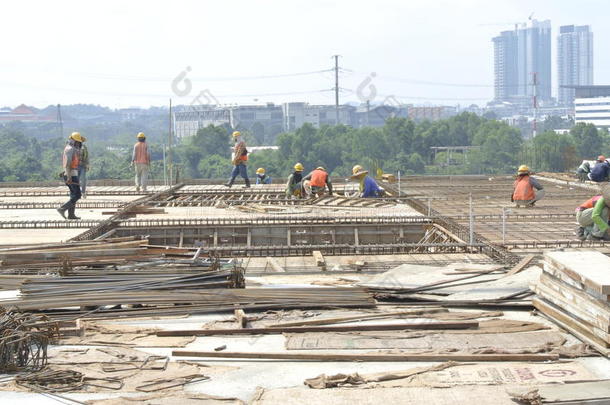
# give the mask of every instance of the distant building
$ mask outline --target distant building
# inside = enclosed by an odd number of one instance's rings
[[[368,106],[362,105],[356,109],[354,126],[359,127],[364,127],[368,126],[375,127],[380,127],[384,126],[387,119],[395,117],[407,118],[407,107],[400,107],[385,105]]]
[[[145,116],[148,115],[147,111],[143,109],[139,108],[124,108],[118,110],[119,115],[121,120],[126,121],[136,120]]]
[[[33,107],[29,107],[23,104],[11,110],[4,108],[0,112],[0,121],[10,121],[33,122],[56,122],[58,117],[42,113]]]
[[[406,107],[407,117],[415,121],[422,121],[424,120],[435,121],[448,118],[457,115],[457,108],[450,106],[414,106],[410,105]]]
[[[560,33],[557,38],[557,56],[558,78],[558,99],[559,105],[566,107],[574,107],[575,89],[563,86],[593,85],[593,35],[588,25],[580,26],[568,25],[560,27]]]
[[[575,92],[574,109],[575,107],[575,123],[589,123],[599,127],[610,127],[610,85],[593,85],[589,86],[570,86]]]
[[[533,20],[525,24],[517,25],[513,31],[505,31],[492,39],[494,46],[494,90],[496,102],[509,102],[517,104],[523,104],[532,103],[532,98],[536,92],[538,100],[543,103],[551,101],[551,25],[549,20],[541,21]],[[536,78],[537,86],[534,86],[534,74]]]
[[[308,123],[318,128],[324,125],[335,125],[336,121],[336,109],[334,105],[313,105],[303,102],[283,103],[284,125],[284,131],[290,131],[295,130]],[[347,105],[339,105],[339,124],[354,126],[355,112],[357,108]]]
[[[231,125],[231,111],[226,108],[220,108],[213,106],[200,105],[202,106],[188,106],[181,110],[173,111],[173,123],[175,136],[179,139],[185,137],[196,135],[197,131],[210,125],[220,126],[226,124]]]

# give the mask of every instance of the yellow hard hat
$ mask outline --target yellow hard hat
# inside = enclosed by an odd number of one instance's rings
[[[141,139],[145,138],[145,134],[142,132],[141,132],[137,134],[137,138],[140,139]]]
[[[359,172],[363,171],[363,170],[362,166],[358,165],[354,165],[352,170],[352,174],[355,174]]]
[[[526,173],[530,171],[529,167],[526,165],[520,165],[518,169],[518,173]]]
[[[304,166],[300,163],[296,163],[294,166],[295,171],[302,171],[304,170]]]
[[[241,136],[241,132],[239,131],[234,131],[232,134],[233,137],[236,137]]]
[[[73,132],[70,136],[69,138],[75,141],[83,143],[85,139],[81,135],[79,132]]]
[[[263,174],[265,173],[265,169],[263,168],[259,168],[256,170],[256,174]]]

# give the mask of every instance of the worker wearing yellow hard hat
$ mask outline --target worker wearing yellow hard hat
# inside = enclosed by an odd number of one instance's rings
[[[76,220],[81,218],[75,216],[75,210],[76,204],[82,195],[79,182],[78,171],[80,163],[82,142],[86,139],[78,132],[73,132],[69,137],[62,156],[62,172],[60,176],[68,187],[70,192],[70,199],[57,210],[60,215],[65,219],[71,219]],[[68,217],[65,216],[67,210]]]
[[[232,158],[233,167],[230,179],[224,186],[231,187],[234,183],[236,178],[239,174],[244,180],[246,189],[250,187],[250,182],[247,171],[248,152],[246,143],[242,138],[240,131],[233,131],[232,136],[234,142]]]
[[[364,170],[361,165],[355,165],[352,170],[352,179],[358,180],[359,184],[359,196],[362,198],[373,198],[380,197],[386,194],[384,188],[379,187],[377,183],[372,177],[368,176],[368,171]]]
[[[135,181],[136,191],[147,191],[148,176],[151,160],[151,154],[146,141],[146,137],[143,132],[139,132],[136,137],[137,141],[134,145],[132,153],[132,166],[135,166]]]
[[[520,165],[517,171],[517,177],[513,186],[513,192],[511,196],[511,202],[515,203],[517,207],[523,206],[528,207],[533,207],[535,203],[543,198],[545,193],[543,187],[538,180],[531,176],[532,174],[529,167],[526,165]]]
[[[302,163],[296,163],[294,166],[294,172],[289,175],[285,190],[286,196],[290,198],[300,198],[303,194],[302,186],[302,182],[304,167]]]
[[[333,188],[330,176],[326,170],[323,166],[319,166],[303,178],[303,188],[305,192],[308,196],[320,196],[324,194],[328,187],[328,194],[333,196]]]
[[[256,184],[271,184],[272,180],[270,176],[266,175],[266,173],[265,169],[261,167],[256,170],[257,177],[256,182]]]
[[[82,198],[85,199],[87,198],[87,172],[89,171],[90,167],[89,151],[85,144],[86,138],[82,135],[79,137],[83,140],[81,141],[80,154],[78,171],[78,175],[81,192]]]

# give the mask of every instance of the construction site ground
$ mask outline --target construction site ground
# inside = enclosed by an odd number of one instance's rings
[[[482,277],[509,273],[527,256],[528,262],[517,274],[528,274],[543,266],[543,253],[558,249],[610,253],[604,241],[581,241],[576,238],[575,208],[597,192],[596,185],[576,183],[564,175],[546,173],[539,177],[547,195],[532,208],[516,208],[510,201],[513,179],[509,176],[416,176],[403,178],[400,184],[384,184],[393,197],[372,200],[347,197],[357,186],[336,178],[335,195],[304,201],[286,198],[281,184],[228,189],[220,184],[185,184],[166,194],[168,187],[157,185],[144,194],[127,185],[91,184],[87,198],[80,201],[76,211],[81,220],[69,221],[61,219],[55,209],[67,199],[67,188],[55,185],[15,185],[0,188],[0,245],[4,247],[112,237],[146,237],[150,245],[201,250],[238,261],[245,270],[246,289],[301,287],[312,289],[352,287],[380,281],[379,277],[402,265],[433,266],[432,281],[454,276],[462,266]],[[246,311],[246,328],[262,328],[277,324],[354,316],[354,322],[344,321],[337,325],[354,326],[424,323],[453,318],[449,315],[393,316],[367,320],[369,315],[433,308],[443,309],[461,319],[484,323],[492,319],[510,321],[505,328],[526,328],[515,333],[515,342],[527,341],[527,333],[556,333],[562,340],[553,347],[479,347],[470,354],[532,354],[532,360],[488,362],[467,360],[449,363],[453,350],[445,351],[434,345],[453,332],[420,331],[408,336],[414,342],[421,342],[423,352],[440,356],[438,361],[361,361],[358,354],[401,354],[401,347],[385,346],[401,332],[338,332],[300,338],[291,333],[173,337],[180,345],[166,345],[164,338],[152,335],[145,345],[93,341],[86,344],[60,342],[49,348],[49,364],[77,353],[120,347],[169,358],[170,363],[194,365],[210,379],[159,392],[157,397],[140,403],[255,404],[376,404],[384,402],[411,404],[475,403],[501,405],[515,403],[515,393],[537,387],[590,381],[610,385],[610,358],[581,345],[582,341],[533,308],[528,297],[520,293],[485,304],[446,305],[445,296],[470,292],[469,281],[429,290],[443,298],[431,303],[425,289],[410,301],[388,283],[388,300],[378,300],[374,308],[325,308]],[[83,321],[117,331],[149,330],[173,331],[241,328],[233,311],[196,315],[131,317]],[[0,375],[0,401],[7,404],[51,404],[106,400],[151,395],[139,391],[98,389],[52,395],[15,388],[9,375]],[[336,361],[218,358],[171,355],[176,350],[194,352],[342,354],[354,355],[352,361]],[[331,388],[314,389],[303,382],[319,376],[407,372],[408,377],[346,384]],[[568,396],[551,403],[600,404],[609,402]],[[19,297],[19,292],[2,285],[0,299]],[[563,353],[557,361],[535,361],[535,355]],[[359,339],[370,345],[369,334],[382,343],[359,349]],[[383,277],[379,288],[370,290],[383,295]],[[75,368],[88,366],[75,360]],[[113,403],[138,403],[120,399]],[[526,329],[534,325],[543,325],[538,329]]]

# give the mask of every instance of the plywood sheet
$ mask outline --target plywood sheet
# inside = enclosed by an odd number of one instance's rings
[[[571,251],[569,252],[549,252],[545,253],[545,260],[549,261],[572,278],[590,287],[603,294],[610,294],[610,257],[596,251]]]

